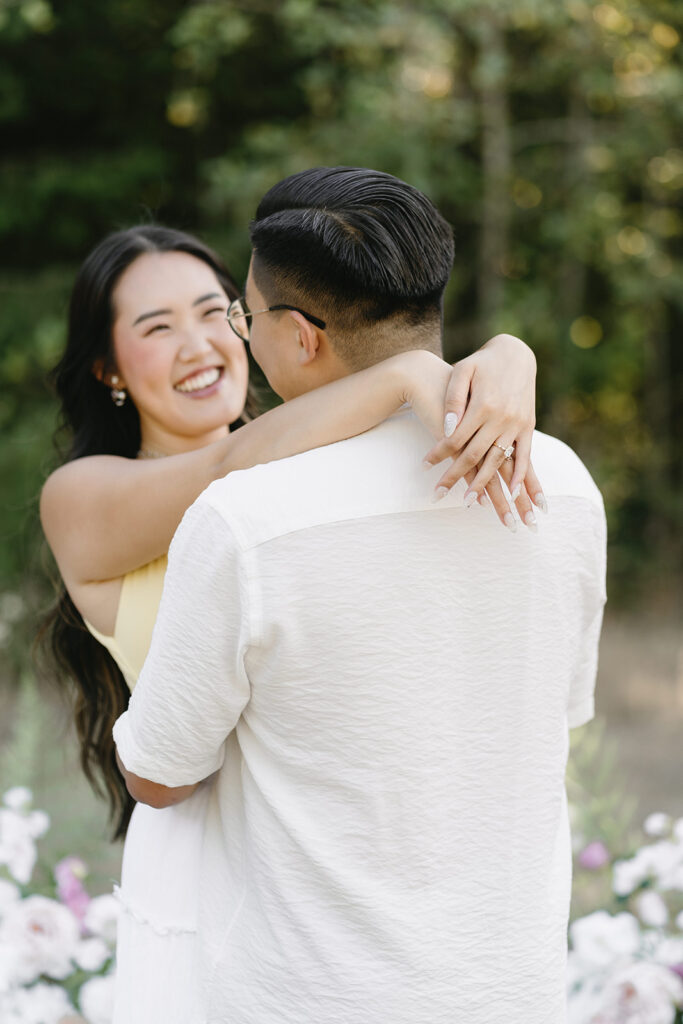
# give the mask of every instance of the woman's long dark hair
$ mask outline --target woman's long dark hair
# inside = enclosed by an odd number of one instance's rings
[[[113,402],[109,387],[96,378],[92,368],[98,363],[107,370],[116,369],[112,342],[113,310],[112,295],[119,278],[135,259],[147,252],[185,252],[210,266],[230,299],[238,297],[238,289],[220,258],[199,240],[187,234],[161,226],[145,224],[109,235],[90,253],[78,273],[71,295],[66,349],[51,376],[62,407],[58,432],[67,431],[71,442],[62,460],[66,462],[89,455],[104,454],[135,458],[139,450],[141,437],[139,415],[131,399],[118,408]],[[106,649],[90,634],[63,584],[56,604],[47,617],[41,632],[42,642],[56,668],[58,681],[71,697],[80,747],[80,764],[96,792],[107,797],[115,838],[124,837],[134,804],[116,764],[112,728],[117,717],[125,711],[131,693],[118,666]],[[247,404],[253,413],[253,398]]]

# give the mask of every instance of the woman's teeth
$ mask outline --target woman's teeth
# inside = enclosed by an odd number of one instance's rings
[[[202,372],[183,381],[174,386],[176,390],[185,393],[201,390],[210,386],[218,380],[221,374],[220,368],[213,368]]]

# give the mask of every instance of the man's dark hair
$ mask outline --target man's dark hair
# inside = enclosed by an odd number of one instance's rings
[[[454,250],[452,229],[425,194],[390,174],[364,168],[342,167],[319,167],[294,174],[275,185],[263,197],[250,227],[255,282],[270,304],[285,303],[298,306],[325,320],[332,345],[352,368],[364,366],[405,347],[432,347],[441,321],[443,293],[452,268]],[[389,326],[397,342],[387,351],[378,351],[374,344]],[[428,332],[432,342],[422,346],[419,336]]]

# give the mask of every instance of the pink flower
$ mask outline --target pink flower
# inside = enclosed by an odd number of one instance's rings
[[[84,862],[76,857],[70,856],[63,859],[55,866],[54,873],[57,886],[57,894],[59,901],[69,908],[82,925],[90,902],[90,898],[83,885],[81,880],[87,876],[87,868]]]
[[[605,844],[600,841],[594,841],[584,848],[579,855],[578,860],[579,865],[585,869],[590,870],[598,870],[605,866],[610,861],[610,856]]]

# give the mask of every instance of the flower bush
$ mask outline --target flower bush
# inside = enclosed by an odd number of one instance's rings
[[[575,920],[571,925],[568,982],[570,1024],[679,1024],[683,1019],[683,827],[683,819],[674,822],[664,813],[649,815],[642,827],[646,840],[627,857],[611,857],[605,844],[599,840],[578,844],[575,870],[602,873],[609,882],[607,906]]]
[[[90,898],[83,883],[87,873],[86,865],[76,857],[66,857],[54,869],[53,896],[30,891],[37,858],[36,842],[49,828],[49,817],[42,811],[32,809],[32,793],[24,787],[16,787],[5,793],[0,810],[0,1021],[4,1024],[55,1024],[78,1013],[90,1024],[109,1024],[113,1005],[113,959],[119,906],[114,897],[107,895]]]

